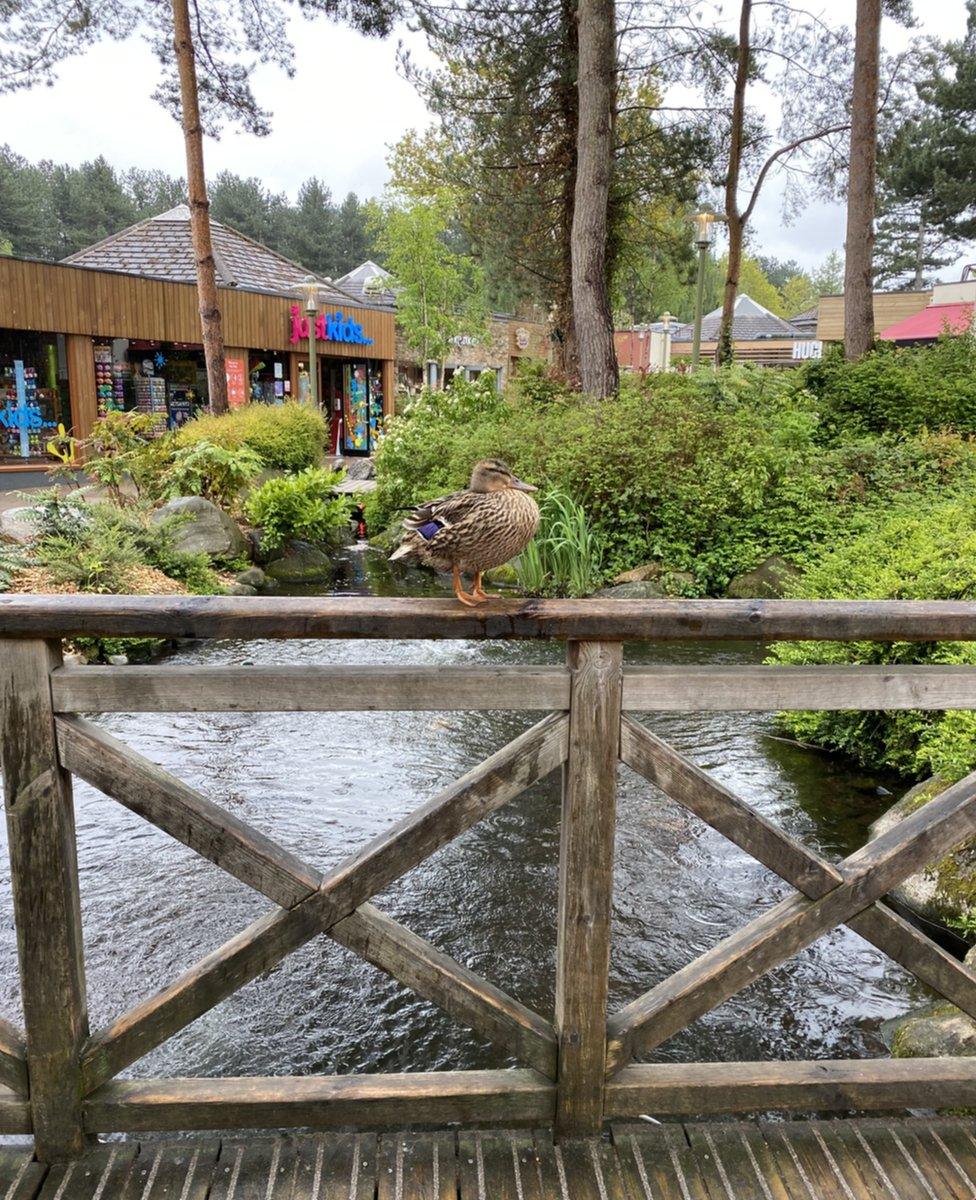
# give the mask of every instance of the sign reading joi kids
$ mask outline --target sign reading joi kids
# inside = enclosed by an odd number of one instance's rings
[[[314,326],[314,333],[316,340],[368,346],[373,344],[373,339],[365,336],[361,325],[349,316],[345,316],[341,310],[337,310],[333,313],[324,312],[315,317]],[[290,341],[292,345],[308,339],[312,330],[309,316],[302,316],[298,304],[293,304],[290,309],[291,326]]]

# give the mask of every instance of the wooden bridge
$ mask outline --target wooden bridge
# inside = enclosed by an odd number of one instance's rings
[[[182,1143],[166,1154],[196,1153],[209,1163],[205,1195],[224,1196],[219,1172],[240,1145],[244,1161],[257,1161],[257,1141],[241,1139],[241,1129],[343,1131],[269,1143],[262,1152],[294,1164],[368,1144],[377,1196],[478,1195],[469,1178],[471,1147],[556,1165],[555,1183],[545,1191],[541,1165],[486,1195],[640,1197],[835,1196],[973,1196],[972,1138],[966,1121],[917,1125],[705,1125],[626,1128],[645,1114],[674,1122],[716,1114],[976,1108],[976,1059],[645,1064],[639,1058],[843,922],[975,1018],[976,975],[882,903],[892,887],[976,834],[976,772],[840,863],[829,862],[795,840],[647,730],[634,712],[807,709],[976,709],[976,667],[626,666],[624,641],[821,639],[903,641],[976,640],[976,604],[901,602],[497,602],[472,611],[443,600],[0,596],[0,682],[4,782],[25,1030],[0,1025],[0,1133],[34,1135],[34,1156],[16,1160],[6,1197],[32,1196],[68,1170],[44,1165],[95,1155],[55,1197],[156,1196],[147,1177],[142,1191],[99,1188],[98,1163],[160,1162],[154,1144],[92,1149],[96,1134],[236,1130],[220,1141]],[[536,710],[538,722],[394,827],[325,873],[278,846],[80,715],[103,712],[429,710]],[[320,933],[350,948],[517,1059],[518,1069],[355,1076],[119,1079],[127,1067]],[[83,779],[269,899],[267,914],[102,1030],[88,1028],[71,789],[72,775]],[[535,1013],[375,908],[371,899],[440,848],[556,768],[563,777],[555,1012]],[[617,763],[631,767],[792,885],[796,892],[615,1013],[607,1013]],[[196,638],[549,638],[567,642],[567,665],[560,667],[64,667],[60,639],[73,636]],[[380,1164],[426,1146],[454,1181],[384,1192]],[[832,1168],[820,1145],[836,1145],[840,1176],[815,1187],[803,1181]],[[236,1195],[277,1198],[275,1175]],[[475,1129],[548,1130],[507,1139]],[[172,1183],[164,1194],[189,1200],[196,1185]],[[451,1131],[403,1139],[405,1126]],[[686,1163],[682,1184],[666,1174],[676,1161]],[[359,1196],[348,1180],[341,1190],[315,1194]],[[917,1190],[897,1190],[906,1168]]]

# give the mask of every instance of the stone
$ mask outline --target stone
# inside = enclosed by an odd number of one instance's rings
[[[25,506],[10,509],[0,514],[0,538],[22,544],[30,542],[36,534],[38,529],[34,516],[38,510],[29,506]]]
[[[661,564],[657,562],[650,562],[619,574],[613,581],[613,584],[638,583],[660,579],[663,569]]]
[[[267,581],[267,575],[259,566],[252,566],[234,576],[236,583],[248,586],[254,589],[260,589]]]
[[[192,496],[177,498],[166,503],[153,514],[152,521],[159,523],[173,516],[179,516],[184,519],[174,530],[174,543],[177,549],[190,553],[204,552],[214,560],[231,561],[249,552],[249,543],[237,524],[231,517],[205,498]]]
[[[666,594],[670,596],[678,596],[683,595],[695,586],[696,580],[693,572],[673,570],[664,572],[661,578],[666,590]]]
[[[484,575],[484,580],[488,583],[500,587],[517,587],[519,582],[517,570],[513,564],[508,563],[488,571]]]
[[[603,588],[594,593],[594,598],[607,599],[657,599],[665,597],[665,593],[658,583],[651,580],[640,582],[629,582]]]
[[[361,481],[375,478],[376,473],[373,461],[368,458],[345,458],[341,463],[336,465],[345,469],[347,479]]]
[[[884,1022],[881,1028],[883,1039],[894,1057],[904,1058],[927,1057],[965,1057],[976,1056],[976,1022],[957,1007],[942,999],[910,1011],[903,1016]],[[965,955],[965,965],[976,969],[976,946]]]
[[[895,901],[924,919],[938,925],[942,925],[965,914],[966,906],[955,902],[940,889],[938,868],[940,864],[911,875],[890,893]],[[946,786],[943,780],[932,778],[916,785],[869,827],[869,840],[873,840],[895,827],[927,801],[937,795]]]
[[[403,535],[403,522],[400,520],[395,522],[386,529],[370,537],[369,541],[371,546],[388,554],[392,552],[399,544]]]
[[[124,666],[129,665],[129,659],[127,655],[123,654],[116,654],[114,655],[108,655],[107,662],[113,666]]]
[[[227,588],[227,594],[232,595],[243,595],[252,596],[257,595],[257,588],[247,584],[235,582]]]
[[[785,594],[790,584],[799,579],[802,573],[795,565],[779,555],[772,555],[752,570],[735,576],[729,583],[726,593],[727,597],[735,599],[746,599],[757,598],[761,599],[780,598]]]
[[[294,540],[281,549],[265,566],[265,572],[272,579],[284,584],[295,584],[328,581],[333,575],[332,563],[328,555],[318,547],[310,543],[299,540]]]

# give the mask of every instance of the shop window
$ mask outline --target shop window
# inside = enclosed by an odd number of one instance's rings
[[[155,417],[156,431],[160,433],[183,424],[207,404],[206,366],[202,348],[198,345],[119,338],[96,343],[93,349],[100,416],[112,411],[138,411]]]
[[[0,330],[0,464],[19,465],[29,461],[48,462],[57,457],[48,448],[60,424],[69,431],[72,423],[68,386],[65,338],[59,334],[24,331]]]
[[[288,366],[285,356],[269,351],[262,353],[251,353],[249,360],[249,401],[277,405],[283,404],[288,397],[290,390]]]

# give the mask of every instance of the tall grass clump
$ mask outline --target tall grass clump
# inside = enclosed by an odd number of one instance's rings
[[[540,504],[540,523],[536,536],[516,562],[516,571],[520,586],[529,594],[567,596],[575,598],[589,595],[599,587],[603,580],[603,545],[592,527],[583,507],[564,492],[553,490],[544,495]]]

